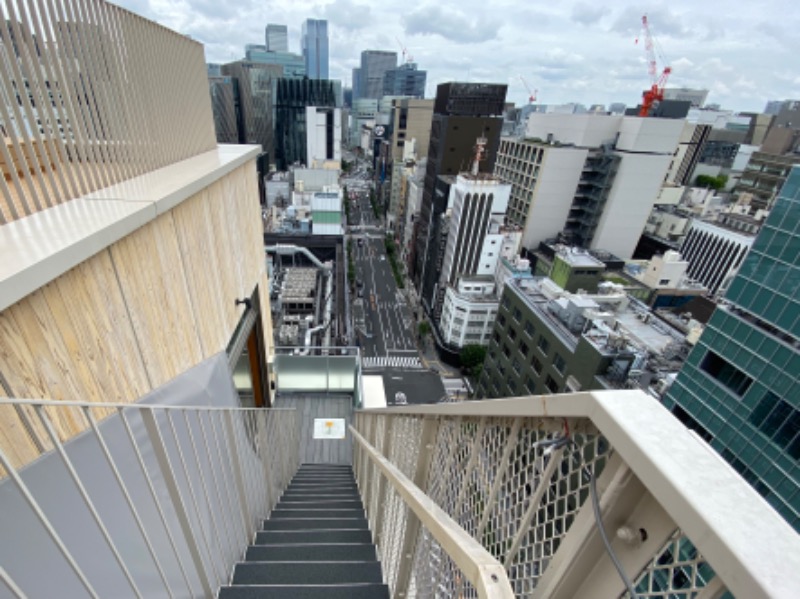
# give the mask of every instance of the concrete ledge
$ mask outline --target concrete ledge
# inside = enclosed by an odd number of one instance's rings
[[[79,264],[186,200],[257,156],[260,148],[250,145],[220,145],[216,149],[31,215],[0,227],[0,312]]]

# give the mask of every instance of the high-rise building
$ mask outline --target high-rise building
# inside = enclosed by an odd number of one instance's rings
[[[235,87],[239,84],[233,77],[209,76],[208,78],[217,143],[239,143],[239,135],[235,101],[236,92]]]
[[[239,143],[260,144],[271,160],[274,154],[273,95],[273,85],[276,80],[283,77],[283,67],[246,61],[237,61],[222,66],[222,75],[236,80],[234,87],[234,102],[236,107],[239,136]]]
[[[530,249],[562,232],[569,234],[574,245],[608,251],[624,259],[631,257],[652,208],[660,193],[665,176],[675,153],[684,124],[683,120],[652,117],[648,118],[587,114],[548,114],[532,113],[528,119],[527,134],[525,139],[504,138],[500,146],[496,174],[514,185],[508,220],[524,228],[523,246]]]
[[[283,70],[283,77],[297,77],[301,78],[306,76],[306,65],[304,57],[298,54],[280,51],[273,51],[262,45],[246,45],[245,50],[245,57],[247,61],[263,64],[280,66]]]
[[[427,73],[426,71],[418,70],[417,63],[404,63],[396,68],[387,70],[384,75],[383,90],[383,95],[388,96],[406,96],[420,99],[424,97]]]
[[[308,106],[306,110],[307,152],[306,165],[310,168],[331,168],[337,170],[341,167],[342,118],[342,108]]]
[[[361,62],[359,76],[358,98],[366,98],[379,99],[384,95],[384,79],[386,72],[396,68],[397,64],[397,52],[373,50],[366,50],[361,53]]]
[[[305,59],[306,72],[309,79],[324,80],[329,79],[329,58],[328,25],[327,20],[307,19],[302,26],[301,40],[302,52]]]
[[[800,293],[800,166],[792,170],[742,265],[729,287],[723,303],[717,307],[698,342],[665,398],[665,404],[686,424],[697,431],[796,528],[800,528],[800,383]]]
[[[280,79],[276,82],[275,103],[275,160],[278,170],[287,170],[289,166],[298,163],[305,163],[308,158],[307,148],[308,138],[307,107],[336,107],[336,101],[333,83],[328,80],[300,79]]]
[[[266,26],[265,34],[266,50],[272,52],[288,52],[288,29],[286,25],[276,24],[271,24],[271,23]]]
[[[359,99],[360,87],[360,77],[361,71],[360,67],[356,67],[352,69],[352,81],[351,88],[352,102],[355,102],[355,100]],[[353,104],[350,105],[353,106]]]
[[[507,86],[500,84],[474,83],[445,83],[438,86],[434,106],[423,197],[420,214],[415,224],[412,263],[412,276],[425,308],[430,311],[434,306],[435,289],[438,278],[435,265],[439,258],[439,248],[437,244],[440,238],[441,218],[447,208],[449,195],[449,184],[441,175],[452,177],[468,169],[475,157],[475,147],[479,140],[485,140],[485,152],[479,164],[479,172],[492,173],[499,143]]]

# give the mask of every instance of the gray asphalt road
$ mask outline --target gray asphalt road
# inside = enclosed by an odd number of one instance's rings
[[[357,279],[362,283],[361,290],[362,297],[357,303],[362,308],[355,311],[357,320],[361,317],[363,324],[362,328],[357,321],[356,326],[365,357],[417,357],[418,353],[414,343],[410,311],[403,297],[398,291],[385,250],[382,231],[374,228],[357,237],[353,247]],[[363,245],[359,246],[358,237],[363,239]]]

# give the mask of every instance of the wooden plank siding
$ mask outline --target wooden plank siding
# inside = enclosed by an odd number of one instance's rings
[[[257,285],[263,285],[262,308],[269,319],[268,294],[255,166],[252,160],[0,313],[0,372],[11,397],[130,403],[210,356],[224,350],[240,318],[243,309],[234,303],[236,298],[249,297]],[[13,408],[0,408],[0,446],[18,466],[28,462],[39,454]],[[72,436],[87,426],[76,410],[57,410],[51,415],[63,440]],[[273,342],[265,336],[266,348]],[[37,424],[32,411],[30,421]]]

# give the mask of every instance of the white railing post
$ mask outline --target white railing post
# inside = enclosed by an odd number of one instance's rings
[[[139,411],[165,484],[195,567],[198,574],[203,591],[206,596],[213,595],[211,580],[203,562],[199,546],[186,509],[186,505],[181,494],[158,424],[151,408],[144,406],[138,406]]]
[[[406,597],[411,579],[415,551],[420,528],[420,521],[413,511],[408,509],[405,532],[400,557],[400,562],[397,572],[395,591],[395,597]],[[435,449],[440,423],[439,418],[424,418],[419,442],[419,449],[413,482],[423,493],[427,493],[429,473],[431,464]]]

